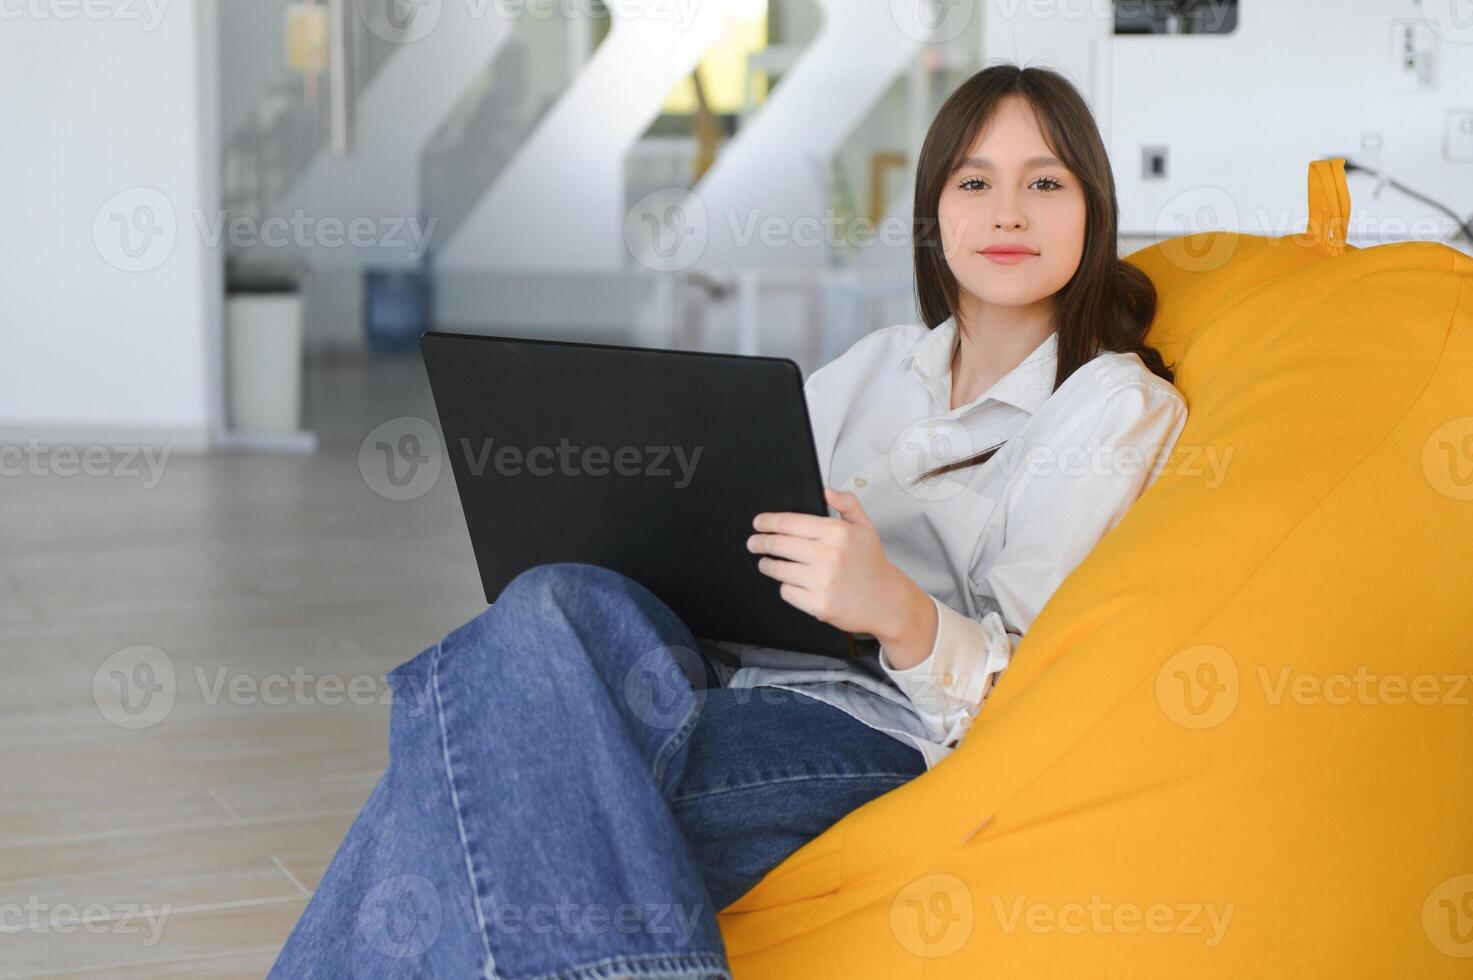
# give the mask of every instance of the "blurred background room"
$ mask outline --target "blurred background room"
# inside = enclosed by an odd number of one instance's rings
[[[1426,239],[1468,251],[1473,201],[1473,5],[1451,0],[0,0],[0,171],[6,231],[0,238],[0,725],[0,977],[262,977],[386,761],[387,673],[486,605],[416,345],[424,329],[789,357],[808,374],[874,329],[917,320],[911,265],[911,197],[917,153],[933,115],[953,86],[995,59],[1063,70],[1089,99],[1110,149],[1121,210],[1120,254],[1190,232],[1220,229],[1281,236],[1304,227],[1306,163],[1339,155],[1351,163],[1352,245]]]

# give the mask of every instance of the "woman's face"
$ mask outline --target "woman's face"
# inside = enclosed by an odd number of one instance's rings
[[[1086,222],[1084,192],[1077,179],[1049,149],[1026,101],[1019,95],[1004,96],[940,194],[938,213],[947,262],[960,287],[963,307],[974,310],[988,306],[1017,307],[1048,300],[1072,278],[1082,256]],[[1011,254],[987,251],[999,249],[1014,249]]]

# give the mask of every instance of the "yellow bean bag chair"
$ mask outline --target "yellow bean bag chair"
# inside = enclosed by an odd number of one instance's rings
[[[1309,231],[1280,239],[1218,232],[1163,241],[1130,257],[1155,281],[1161,302],[1150,340],[1176,368],[1191,417],[1162,475],[1053,596],[959,750],[922,777],[860,808],[795,853],[720,916],[736,978],[903,978],[1473,976],[1473,516],[1473,259],[1445,246],[1413,242],[1358,249],[1344,243],[1349,205],[1342,159],[1311,163]]]

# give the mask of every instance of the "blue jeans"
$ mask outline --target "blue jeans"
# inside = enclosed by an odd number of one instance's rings
[[[814,698],[776,688],[726,689],[685,624],[647,589],[620,573],[585,563],[539,565],[518,576],[486,611],[392,673],[391,764],[353,824],[270,974],[279,978],[497,978],[501,980],[612,980],[616,978],[731,978],[715,913],[740,897],[783,859],[852,810],[926,771],[919,751]]]

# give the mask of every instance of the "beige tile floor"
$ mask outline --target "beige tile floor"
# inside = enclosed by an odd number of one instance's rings
[[[448,466],[424,496],[395,502],[375,492],[359,470],[359,445],[375,425],[400,415],[434,416],[419,361],[337,359],[309,370],[309,414],[324,443],[315,458],[238,455],[169,456],[156,486],[145,475],[45,472],[0,478],[0,924],[0,977],[234,978],[263,976],[385,763],[388,707],[382,675],[485,607]],[[155,689],[155,698],[129,701],[129,714],[111,692],[121,676]],[[138,646],[157,648],[151,676],[109,657]],[[162,669],[173,667],[172,703]]]

